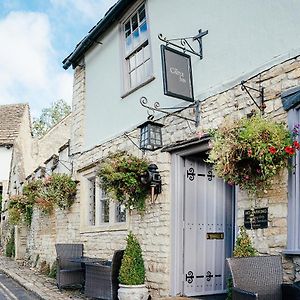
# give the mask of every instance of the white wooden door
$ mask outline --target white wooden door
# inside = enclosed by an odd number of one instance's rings
[[[226,290],[226,280],[228,275],[228,271],[225,262],[225,258],[231,256],[233,243],[232,225],[233,215],[233,189],[222,180],[214,175],[211,166],[202,159],[194,159],[190,158],[185,160],[184,181],[184,230],[183,236],[184,246],[183,261],[184,265],[183,284],[184,295],[188,296],[207,295],[224,293]]]

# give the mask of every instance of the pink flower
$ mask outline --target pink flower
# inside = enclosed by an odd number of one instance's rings
[[[203,131],[200,131],[196,133],[196,136],[200,139],[203,137],[204,133]]]

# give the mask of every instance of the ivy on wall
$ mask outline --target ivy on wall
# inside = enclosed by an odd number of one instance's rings
[[[43,213],[47,215],[51,214],[56,206],[64,210],[69,209],[75,201],[77,187],[77,183],[67,174],[54,174],[47,177],[42,180],[38,179],[27,182],[23,187],[23,194],[11,196],[8,209],[9,215],[9,223],[16,225],[22,223],[27,225],[31,224],[33,209],[34,206],[38,207]]]

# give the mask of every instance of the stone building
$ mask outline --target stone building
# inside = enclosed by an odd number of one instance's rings
[[[291,126],[299,122],[300,41],[294,38],[299,36],[299,19],[296,12],[300,10],[300,4],[295,2],[287,4],[283,1],[252,1],[247,4],[235,1],[218,2],[210,1],[149,0],[145,1],[119,0],[93,28],[64,61],[64,68],[74,67],[74,86],[70,141],[65,154],[72,165],[72,176],[79,181],[76,201],[69,212],[58,211],[46,220],[37,213],[30,228],[31,233],[27,243],[27,251],[31,257],[38,255],[49,262],[54,255],[54,242],[83,242],[85,255],[111,258],[114,250],[124,248],[125,238],[130,230],[137,235],[142,248],[146,267],[146,282],[154,299],[170,295],[193,296],[219,294],[225,291],[226,274],[225,258],[231,255],[238,228],[244,221],[244,210],[250,208],[247,196],[236,187],[230,187],[214,175],[206,160],[209,149],[209,137],[201,133],[217,127],[227,115],[238,119],[257,108],[246,91],[241,89],[241,81],[246,81],[248,86],[258,89],[264,87],[265,115],[277,121],[282,121]],[[299,241],[298,164],[295,174],[285,172],[259,202],[259,207],[268,207],[268,228],[249,231],[256,247],[261,254],[282,254],[286,281],[298,280]],[[121,149],[140,157],[144,156],[157,165],[162,179],[162,192],[152,204],[149,200],[144,216],[134,211],[126,214],[126,218],[119,218],[121,210],[117,203],[106,198],[97,183],[97,163],[109,155]],[[188,102],[175,97],[169,97],[163,85],[161,54],[161,45],[187,53],[175,39],[184,37],[193,47],[190,64],[193,75],[193,92],[190,99],[200,101],[200,123],[196,128],[197,102]],[[155,113],[155,120],[162,124],[163,148],[152,151],[143,152],[134,145],[139,143],[140,131],[139,127],[147,118],[147,109],[141,106],[139,100],[146,96],[149,105],[158,100],[162,107],[171,107],[176,114]],[[223,239],[207,239],[207,233],[223,233]],[[177,68],[173,73],[185,82],[187,74]],[[259,93],[253,92],[253,97],[259,103]],[[156,38],[162,32],[167,38]],[[202,46],[202,53],[198,50],[199,42]],[[207,29],[208,33],[199,38]]]
[[[8,201],[8,197],[9,189],[17,190],[18,188],[14,179],[9,177],[12,171],[12,162],[16,156],[18,156],[17,163],[13,166],[14,172],[17,172],[21,178],[25,179],[25,175],[28,171],[27,156],[28,151],[24,151],[27,146],[28,140],[31,140],[30,113],[28,104],[11,104],[9,105],[0,105],[0,112],[1,116],[0,121],[0,160],[1,164],[0,173],[0,192],[2,200],[1,215],[1,232],[6,223],[6,212]],[[22,162],[26,161],[25,164]]]
[[[12,105],[3,106],[6,110],[7,120],[10,124],[10,141],[13,141],[10,160],[6,159],[3,163],[9,164],[7,177],[8,183],[4,200],[2,204],[1,240],[4,247],[11,234],[12,227],[8,221],[8,214],[9,196],[22,194],[22,188],[25,181],[29,178],[32,173],[36,178],[44,176],[46,171],[47,163],[44,167],[44,162],[51,161],[49,158],[59,154],[60,150],[68,141],[70,137],[70,127],[71,115],[68,115],[52,128],[41,138],[33,138],[31,131],[31,122],[29,112],[29,106],[24,104]],[[32,235],[29,227],[19,225],[14,227],[15,239],[15,259],[21,259],[26,257],[27,245],[33,245],[32,248],[36,247],[34,242],[33,244],[30,239]],[[36,209],[33,218],[35,220]],[[40,239],[36,239],[37,244]],[[35,231],[38,232],[37,228]]]

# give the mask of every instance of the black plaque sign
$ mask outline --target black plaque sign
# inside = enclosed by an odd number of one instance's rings
[[[256,208],[258,209],[250,210],[245,210],[244,213],[244,225],[246,229],[260,229],[267,228],[268,226],[268,208]]]
[[[193,87],[192,78],[191,59],[189,55],[163,45],[161,45],[162,62],[163,72],[164,94],[170,96],[182,99],[187,101],[194,102]]]

